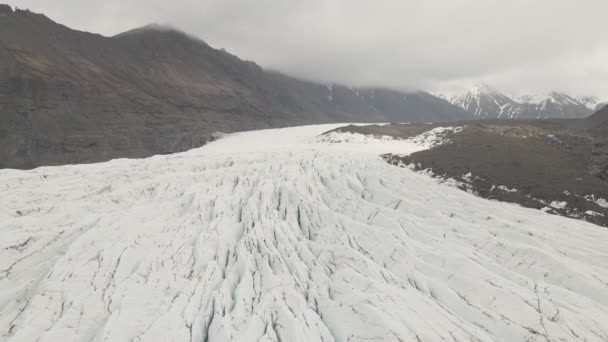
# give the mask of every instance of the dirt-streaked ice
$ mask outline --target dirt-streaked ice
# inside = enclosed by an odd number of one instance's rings
[[[404,168],[388,165],[378,155],[385,153],[410,153],[425,147],[423,139],[404,141],[385,139],[346,139],[341,143],[327,143],[316,136],[337,126],[327,125],[238,133],[186,153],[135,160],[117,160],[101,164],[41,168],[30,171],[0,170],[0,341],[519,341],[608,341],[608,230],[590,224],[508,204],[484,200]]]

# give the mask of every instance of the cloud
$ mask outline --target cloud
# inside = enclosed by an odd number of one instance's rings
[[[199,37],[218,48],[225,48],[242,58],[255,61],[263,67],[282,71],[299,77],[326,82],[336,82],[358,86],[385,86],[402,89],[421,88],[432,90],[485,82],[512,92],[562,90],[578,93],[608,95],[608,41],[604,26],[608,3],[604,0],[379,0],[375,1],[363,0],[176,0],[170,1],[148,0],[108,0],[99,2],[76,0],[49,1],[45,0],[19,0],[10,4],[44,13],[57,21],[75,28],[111,35],[153,22],[174,26]]]

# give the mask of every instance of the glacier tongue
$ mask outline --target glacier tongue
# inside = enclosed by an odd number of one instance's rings
[[[349,139],[333,144],[317,139],[318,134],[337,126],[322,125],[231,134],[202,148],[184,153],[138,160],[117,160],[100,164],[41,168],[30,171],[0,170],[0,341],[441,341],[608,340],[608,231],[590,224],[508,204],[484,200],[407,169],[390,166],[378,156],[383,153],[412,153],[425,145],[419,140]]]

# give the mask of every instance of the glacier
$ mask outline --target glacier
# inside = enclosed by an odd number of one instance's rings
[[[139,160],[121,159],[99,164],[44,167],[28,171],[0,170],[0,341],[515,341],[608,341],[608,230],[583,222],[513,205],[479,198],[409,169],[392,166],[382,160],[381,153],[407,154],[432,146],[433,133],[407,140],[354,136],[329,138],[319,135],[341,125],[318,125],[229,134],[197,150]]]

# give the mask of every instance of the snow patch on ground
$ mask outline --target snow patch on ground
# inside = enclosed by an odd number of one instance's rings
[[[432,148],[449,142],[448,134],[453,133],[457,133],[462,131],[462,127],[438,127],[429,130],[421,134],[409,139],[401,139],[383,135],[366,135],[358,133],[334,131],[329,132],[319,136],[315,137],[314,142],[321,143],[335,143],[358,144],[380,144],[384,145],[397,143],[398,144],[402,142],[408,145],[413,145],[417,146],[418,150]]]
[[[518,192],[518,190],[514,188],[510,188],[506,186],[502,185],[496,187],[501,190],[506,192],[513,193]]]
[[[449,135],[461,132],[463,129],[463,127],[437,127],[419,135],[413,138],[409,139],[409,141],[416,144],[420,146],[424,149],[432,148],[449,142]]]
[[[463,127],[438,127],[428,131],[409,139],[401,139],[383,135],[366,135],[358,133],[334,131],[315,136],[309,140],[311,143],[320,144],[342,144],[339,148],[343,149],[352,150],[353,148],[361,153],[367,153],[376,156],[387,153],[394,153],[404,155],[430,148],[449,142],[449,134],[460,132]]]
[[[321,143],[330,143],[334,144],[337,143],[360,144],[370,144],[368,143],[381,144],[391,143],[396,140],[400,140],[389,136],[381,135],[366,135],[358,133],[346,132],[333,131],[322,135],[315,138],[315,141]]]
[[[552,201],[549,205],[554,208],[559,209],[563,209],[567,207],[567,202],[563,201]]]
[[[608,208],[608,201],[602,198],[598,198],[600,199],[595,200],[595,203],[604,208]]]

